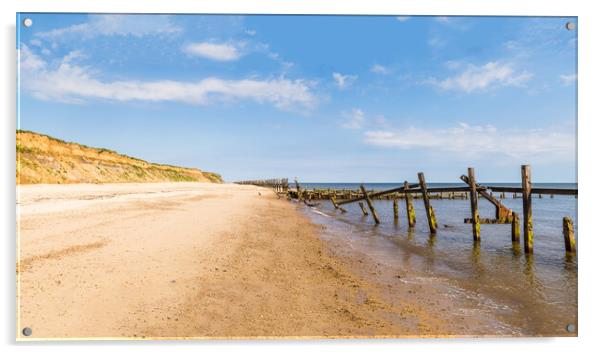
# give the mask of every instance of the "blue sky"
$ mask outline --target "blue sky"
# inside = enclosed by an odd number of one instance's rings
[[[457,182],[468,166],[475,167],[478,180],[485,182],[520,182],[520,164],[532,164],[534,182],[576,182],[576,66],[577,32],[565,29],[567,21],[577,22],[575,18],[337,16],[255,16],[22,14],[16,20],[33,19],[32,27],[18,26],[19,76],[19,127],[91,146],[104,147],[154,162],[188,166],[221,173],[226,180],[287,177],[309,182],[399,182],[413,179],[422,170],[430,182]]]

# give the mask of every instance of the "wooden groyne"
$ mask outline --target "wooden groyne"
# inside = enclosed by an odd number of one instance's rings
[[[363,214],[368,215],[364,202],[366,203],[375,223],[380,224],[380,219],[372,201],[376,199],[393,200],[394,220],[399,218],[397,199],[405,199],[406,211],[409,228],[414,228],[416,221],[416,217],[412,199],[422,199],[424,204],[426,216],[431,234],[436,235],[438,228],[435,211],[430,202],[431,199],[467,199],[470,203],[470,217],[464,219],[464,223],[471,223],[474,244],[479,244],[481,237],[481,224],[511,224],[510,234],[512,243],[516,244],[520,243],[520,215],[500,202],[506,197],[506,193],[512,193],[512,198],[522,198],[522,218],[523,246],[525,255],[533,254],[534,240],[532,213],[532,199],[535,194],[540,198],[544,195],[548,195],[552,198],[556,195],[571,195],[577,197],[579,189],[547,188],[532,188],[530,165],[522,165],[521,170],[521,187],[490,186],[477,183],[475,170],[468,167],[467,174],[459,177],[468,186],[457,186],[428,188],[425,176],[422,172],[417,173],[418,183],[410,183],[406,181],[399,187],[381,191],[367,191],[362,183],[358,190],[333,189],[323,189],[303,190],[295,179],[295,189],[288,190],[288,196],[312,206],[308,201],[313,200],[330,200],[335,209],[344,213],[348,211],[342,206],[357,202]],[[573,222],[569,217],[565,217],[562,222],[566,253],[574,253],[576,249],[574,237]],[[492,219],[480,218],[478,208],[480,198],[494,205],[496,216]],[[494,196],[494,192],[498,194],[499,199]]]
[[[336,199],[345,200],[346,203],[360,201],[364,200],[360,187],[356,189],[334,188],[313,188],[302,190],[306,199],[313,200],[330,200],[332,196]],[[522,198],[520,187],[485,187],[477,185],[478,199],[486,199],[493,203],[497,201],[510,198],[514,199],[518,199]],[[428,189],[429,199],[447,199],[451,200],[462,199],[468,200],[470,196],[469,187],[437,187]],[[395,192],[380,191],[376,191],[372,189],[366,189],[370,195],[372,200],[388,200],[405,199],[407,196],[402,187],[393,189]],[[554,194],[561,195],[575,195],[574,193],[568,192],[564,189],[554,189],[534,188],[533,197],[541,199],[546,194],[553,198]],[[422,195],[410,193],[409,198],[414,199],[423,199]],[[289,190],[289,195],[294,198],[297,198],[297,192],[294,188]],[[496,191],[502,190],[519,191],[507,194],[504,192],[494,193],[490,188]],[[550,190],[558,191],[558,193],[544,193]],[[508,213],[508,210],[500,209],[500,212]],[[496,216],[500,207],[496,205]],[[545,191],[540,193],[538,191]]]
[[[279,179],[274,179],[254,180],[250,180],[233,182],[236,184],[247,185],[253,185],[263,187],[272,188],[275,192],[280,193],[284,193],[288,192],[289,187],[289,183],[287,178],[283,178]]]

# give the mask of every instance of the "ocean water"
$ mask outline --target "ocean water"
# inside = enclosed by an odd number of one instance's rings
[[[578,244],[577,198],[568,196],[533,195],[534,255],[527,258],[523,253],[522,224],[521,229],[521,241],[518,247],[511,243],[511,224],[481,225],[481,242],[475,246],[472,239],[471,225],[463,222],[470,214],[470,200],[431,200],[439,227],[436,236],[430,235],[422,199],[413,199],[418,224],[412,229],[408,228],[404,199],[399,200],[399,220],[394,220],[391,200],[373,200],[382,224],[375,226],[371,215],[363,216],[357,203],[344,205],[348,212],[343,214],[335,210],[329,201],[322,201],[317,207],[304,209],[314,222],[325,226],[324,238],[335,238],[354,250],[394,267],[434,279],[440,279],[449,285],[450,296],[466,297],[475,312],[495,317],[499,322],[499,329],[490,334],[512,334],[553,336],[570,334],[565,330],[568,324],[577,324],[577,256],[566,256],[561,220],[567,215],[573,219]],[[346,183],[301,183],[303,189],[323,188],[358,189],[360,184]],[[522,216],[522,198],[513,199],[511,193],[507,193],[502,203]],[[479,212],[481,217],[495,218],[495,208],[482,197],[479,201]],[[401,184],[364,184],[367,190],[381,190],[395,188]],[[577,188],[577,184],[533,184],[533,187],[566,188]],[[455,183],[447,184],[439,183],[428,186],[463,186]],[[520,186],[512,183],[496,183],[501,186]]]
[[[359,190],[360,183],[300,183],[300,186],[305,189],[340,189]],[[373,190],[377,191],[390,189],[402,186],[402,183],[364,183],[365,188],[368,190]],[[577,183],[533,183],[531,187],[538,188],[563,188],[572,189],[577,188]],[[428,187],[463,187],[468,186],[464,183],[459,183],[451,182],[449,183],[427,183]],[[493,186],[521,187],[521,183],[481,183],[484,185]],[[294,183],[289,184],[290,189],[295,187]],[[418,182],[410,182],[410,184]]]

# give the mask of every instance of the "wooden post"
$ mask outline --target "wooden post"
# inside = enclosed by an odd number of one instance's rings
[[[493,197],[493,191],[488,194],[482,190],[477,190],[477,195],[483,197],[494,205],[496,212],[496,220],[500,223],[505,223],[510,221],[512,211],[505,206],[499,201]],[[461,175],[460,179],[470,186],[469,176]],[[476,188],[482,187],[474,181]]]
[[[431,205],[429,209],[429,214],[432,219],[433,223],[433,224],[436,230],[438,227],[438,225],[435,214],[434,209]]]
[[[297,193],[297,199],[300,201],[302,198],[302,194],[300,186],[298,182],[297,178],[295,178],[295,182]]]
[[[520,219],[517,213],[513,211],[512,214],[512,228],[511,232],[512,236],[512,242],[513,244],[521,242],[520,241]]]
[[[473,240],[476,242],[480,241],[480,225],[478,209],[478,200],[476,187],[476,183],[474,173],[474,168],[470,167],[468,169],[468,175],[470,191],[470,200],[472,220],[472,226]]]
[[[399,216],[398,209],[398,204],[397,199],[394,199],[393,202],[393,208],[394,220],[397,221]]]
[[[358,203],[364,216],[367,216],[368,214],[367,210],[365,208],[363,203],[361,202]]]
[[[375,223],[379,225],[380,221],[375,209],[363,185],[360,185],[360,188],[365,199],[371,212]]]
[[[332,203],[335,208],[335,209],[339,210],[344,213],[348,212],[344,209],[345,208],[340,207],[336,201],[334,196],[331,196],[330,199]]]
[[[572,219],[569,217],[564,217],[563,220],[563,230],[565,245],[565,249],[567,253],[573,253],[576,251],[574,235],[574,228]]]
[[[524,246],[524,251],[527,255],[533,253],[533,230],[531,202],[531,171],[529,165],[521,165],[522,185],[523,213],[523,224]]]
[[[418,177],[420,185],[424,203],[425,209],[427,216],[429,227],[432,234],[436,233],[436,223],[434,220],[434,211],[431,207],[427,188],[424,175],[422,172],[418,172]]]
[[[415,210],[414,210],[412,198],[409,191],[409,185],[407,181],[405,181],[404,184],[404,189],[406,205],[407,216],[408,218],[408,223],[409,227],[414,227],[416,222]]]

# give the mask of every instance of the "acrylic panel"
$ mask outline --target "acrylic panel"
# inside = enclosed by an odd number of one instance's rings
[[[320,338],[577,336],[577,21],[576,17],[477,17],[417,16],[118,14],[17,13],[18,108],[16,142],[17,216],[17,340],[231,338]]]

